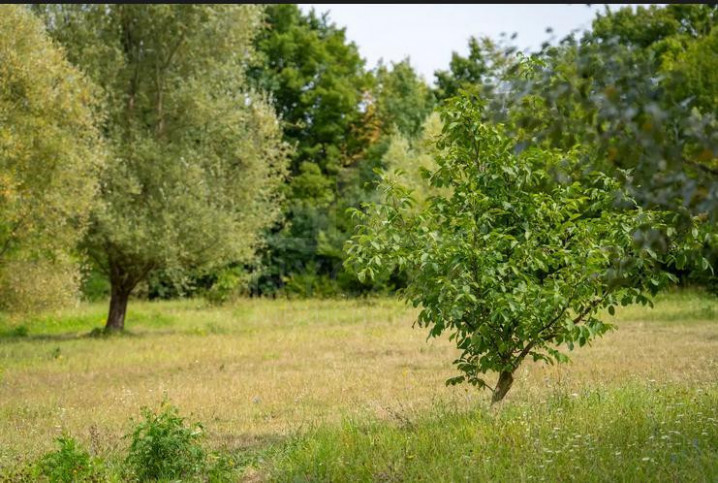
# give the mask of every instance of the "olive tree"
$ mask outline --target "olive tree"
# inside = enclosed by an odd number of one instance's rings
[[[251,262],[260,240],[259,233],[279,216],[278,189],[284,177],[287,154],[276,115],[263,96],[247,87],[245,72],[253,56],[252,39],[261,22],[261,8],[254,5],[116,5],[46,5],[34,7],[44,18],[49,31],[67,50],[68,57],[105,90],[106,121],[103,129],[109,152],[108,166],[103,175],[99,201],[93,211],[86,246],[98,266],[105,271],[111,283],[111,300],[106,329],[123,329],[128,299],[134,288],[152,272],[161,269],[166,273],[190,269],[207,269],[231,262]]]
[[[354,214],[362,220],[354,237],[347,243],[348,263],[363,278],[397,266],[407,271],[410,281],[401,295],[414,305],[422,307],[416,322],[436,338],[447,330],[462,354],[454,362],[462,374],[446,382],[453,384],[464,382],[493,390],[493,403],[502,400],[512,386],[515,371],[526,358],[559,363],[567,359],[562,347],[582,346],[612,327],[601,319],[602,308],[613,314],[616,306],[637,302],[647,304],[655,293],[675,277],[660,270],[660,262],[685,264],[689,245],[667,247],[663,259],[640,239],[639,227],[652,230],[676,230],[668,223],[671,213],[644,210],[628,196],[615,179],[600,172],[580,172],[577,152],[530,148],[519,152],[503,125],[483,122],[480,102],[467,96],[451,99],[442,112],[443,130],[437,145],[436,169],[424,172],[435,193],[419,210],[414,209],[411,191],[387,176],[381,186],[384,201]],[[702,233],[696,219],[684,239],[693,241]],[[498,382],[490,387],[483,375],[490,371],[498,372]],[[555,172],[562,173],[562,183],[555,183]]]
[[[27,310],[44,308],[71,300],[77,292],[79,279],[78,260],[74,250],[86,227],[87,218],[97,187],[98,173],[103,161],[102,149],[93,111],[96,104],[96,93],[92,83],[67,61],[63,52],[46,35],[43,25],[23,6],[0,5],[0,307],[9,310]]]

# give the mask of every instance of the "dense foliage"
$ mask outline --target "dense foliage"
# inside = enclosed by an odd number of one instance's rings
[[[341,247],[354,228],[352,220],[346,216],[346,208],[356,207],[373,196],[374,168],[381,166],[383,153],[388,145],[388,135],[395,130],[413,136],[432,108],[433,101],[430,89],[416,74],[407,60],[388,67],[381,64],[374,73],[366,69],[356,46],[346,38],[345,30],[332,23],[327,15],[318,16],[313,10],[304,15],[296,5],[269,5],[266,9],[266,26],[254,40],[259,57],[249,74],[255,85],[268,93],[282,121],[285,140],[297,149],[292,157],[290,178],[286,186],[285,220],[267,234],[268,247],[253,285],[254,293],[269,294],[281,290],[289,295],[320,296],[360,292],[367,289],[341,267],[344,257]]]
[[[99,197],[93,209],[90,230],[84,244],[97,265],[110,279],[112,294],[107,328],[123,329],[128,297],[138,284],[156,270],[208,269],[232,261],[251,261],[261,240],[258,234],[279,216],[279,187],[284,175],[286,151],[275,114],[262,95],[249,88],[244,73],[252,57],[252,37],[259,25],[261,11],[256,6],[126,5],[37,5],[53,37],[67,49],[69,58],[104,89],[107,117],[102,129],[110,152]]]
[[[716,117],[718,8],[706,4],[615,8],[597,16],[590,31],[579,38],[572,36],[531,54],[517,52],[508,39],[470,38],[464,53],[454,52],[447,67],[436,72],[434,87],[416,73],[409,59],[368,68],[343,28],[324,15],[288,4],[257,6],[36,5],[28,8],[44,21],[46,33],[24,8],[6,7],[3,23],[1,86],[0,191],[0,304],[4,309],[29,310],[68,301],[76,294],[83,259],[92,259],[83,288],[88,298],[114,297],[108,327],[121,327],[128,295],[167,298],[197,294],[219,304],[241,293],[256,295],[336,296],[393,291],[408,284],[408,272],[399,269],[371,281],[345,269],[344,245],[357,225],[348,213],[380,198],[376,187],[383,176],[412,188],[417,198],[416,213],[432,195],[446,193],[420,176],[422,169],[436,169],[436,135],[443,127],[434,108],[465,91],[477,96],[488,107],[479,113],[487,125],[501,124],[520,150],[573,153],[567,179],[548,169],[552,182],[583,181],[582,173],[600,172],[618,184],[642,209],[672,212],[671,230],[637,230],[661,260],[698,217],[715,220],[718,203],[718,127]],[[712,271],[660,264],[685,282],[717,287]],[[697,250],[713,263],[718,262],[718,237],[708,233]]]
[[[578,41],[570,37],[557,47],[548,47],[519,68],[531,66],[509,80],[509,93],[494,104],[506,106],[499,117],[514,119],[518,128],[514,133],[527,145],[539,143],[545,146],[569,148],[577,144],[593,146],[596,154],[583,160],[584,164],[600,170],[617,179],[643,207],[666,209],[678,214],[673,223],[678,231],[683,233],[693,215],[715,220],[718,197],[718,180],[716,166],[718,147],[715,93],[718,54],[714,48],[716,7],[704,5],[671,5],[666,7],[625,8],[599,16],[594,23],[594,29]],[[715,277],[711,271],[674,269],[684,281],[715,286]],[[705,238],[700,251],[714,263],[718,258],[717,239],[714,234]],[[660,251],[669,242],[664,235],[648,232],[654,250]]]
[[[623,176],[623,182],[642,205],[663,207],[687,215],[703,213],[715,217],[718,188],[715,165],[718,143],[716,127],[714,89],[718,55],[714,49],[716,8],[703,5],[671,5],[664,8],[625,8],[596,18],[593,29],[579,41],[569,37],[559,47],[548,47],[534,57],[542,62],[530,75],[511,78],[511,89],[506,97],[507,111],[518,118],[527,142],[543,142],[550,146],[569,147],[577,143],[594,145],[599,154],[590,163],[620,179],[620,169],[631,169],[630,176]]]
[[[0,309],[29,310],[65,303],[77,294],[79,273],[75,246],[85,231],[87,218],[97,186],[97,176],[103,161],[102,149],[95,124],[96,92],[89,80],[66,60],[64,53],[48,39],[41,23],[21,6],[0,6]]]

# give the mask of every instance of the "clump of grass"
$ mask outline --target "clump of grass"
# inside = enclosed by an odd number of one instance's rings
[[[718,476],[718,388],[699,390],[672,386],[668,387],[630,385],[615,389],[587,390],[579,394],[557,393],[541,403],[532,402],[509,405],[494,413],[487,409],[460,412],[435,409],[433,414],[410,424],[395,425],[385,421],[348,419],[339,427],[323,427],[295,440],[277,453],[267,475],[269,479],[277,481],[641,481],[715,481]]]
[[[12,326],[0,331],[0,338],[21,338],[29,336],[29,328],[25,325],[18,325],[16,326]]]

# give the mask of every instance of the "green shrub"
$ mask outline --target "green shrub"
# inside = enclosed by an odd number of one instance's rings
[[[154,412],[147,408],[142,409],[144,420],[138,423],[128,437],[133,438],[125,462],[128,468],[139,481],[187,479],[195,475],[203,469],[205,464],[205,453],[200,443],[202,436],[202,427],[200,423],[194,423],[186,424],[186,419],[178,415],[178,409],[165,401],[158,412]]]
[[[79,481],[94,481],[97,479],[94,464],[88,452],[79,446],[77,442],[70,436],[63,436],[56,439],[59,448],[55,451],[50,452],[44,455],[40,460],[38,466],[40,474],[48,478],[50,482],[72,483]]]
[[[24,325],[20,325],[12,329],[11,334],[15,337],[26,337],[29,335],[29,331],[28,327]]]
[[[249,278],[247,273],[242,266],[225,267],[215,274],[216,278],[209,289],[203,290],[203,295],[206,300],[212,304],[216,305],[220,305],[230,300],[241,292],[247,286]]]
[[[328,276],[317,274],[314,270],[310,269],[305,272],[301,272],[293,274],[285,279],[285,284],[281,292],[288,297],[293,298],[318,298],[337,297],[341,295],[341,290],[337,283]]]

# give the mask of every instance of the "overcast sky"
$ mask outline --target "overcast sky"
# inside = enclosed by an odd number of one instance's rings
[[[349,4],[299,4],[301,11],[308,12],[313,6],[319,13],[329,11],[331,20],[341,27],[346,27],[347,38],[356,43],[369,68],[374,68],[381,57],[387,64],[391,61],[399,61],[408,56],[416,69],[429,82],[433,82],[433,71],[447,68],[453,51],[466,55],[469,36],[488,36],[498,40],[501,32],[519,34],[513,43],[521,49],[528,48],[535,50],[552,35],[559,39],[570,33],[574,29],[586,29],[597,12],[604,12],[604,5],[569,4],[559,5],[492,5],[436,4],[403,5],[391,4],[355,5]],[[547,26],[555,29],[553,34],[546,33]],[[613,5],[612,10],[621,7]]]

